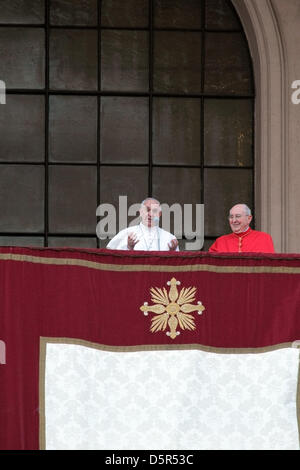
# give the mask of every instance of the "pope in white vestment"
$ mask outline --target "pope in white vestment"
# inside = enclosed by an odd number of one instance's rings
[[[175,250],[179,251],[178,242],[175,236],[158,226],[158,224],[161,213],[160,203],[156,199],[148,198],[142,202],[140,210],[141,224],[121,230],[108,244],[106,248],[118,250],[131,250],[154,251],[171,251]]]

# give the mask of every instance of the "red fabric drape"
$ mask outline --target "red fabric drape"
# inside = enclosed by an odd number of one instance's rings
[[[113,346],[127,346],[161,344],[197,344],[218,348],[259,348],[300,340],[300,255],[260,255],[246,254],[168,253],[118,252],[103,250],[0,248],[0,340],[4,342],[6,349],[5,364],[0,365],[0,449],[38,449],[39,419],[38,385],[39,381],[39,347],[40,337],[62,337],[75,338]],[[150,288],[171,290],[167,282],[174,278],[181,283],[177,285],[178,293],[183,288],[196,287],[194,305],[200,300],[205,308],[201,316],[193,311],[195,330],[180,329],[180,334],[173,339],[165,331],[150,332],[151,320],[156,313],[145,316],[140,308],[146,302],[152,305]]]

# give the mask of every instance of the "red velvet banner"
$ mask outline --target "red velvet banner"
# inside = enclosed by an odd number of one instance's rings
[[[300,255],[267,255],[188,253],[123,252],[99,250],[0,248],[0,261],[1,299],[0,304],[0,337],[2,348],[0,400],[0,449],[39,449],[39,353],[40,337],[56,337],[76,338],[110,346],[191,345],[200,345],[211,348],[265,348],[284,343],[291,343],[300,339]]]

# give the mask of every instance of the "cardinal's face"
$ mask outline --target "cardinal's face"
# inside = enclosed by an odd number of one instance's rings
[[[239,205],[234,206],[230,211],[229,218],[230,227],[234,233],[241,233],[245,231],[248,227],[252,219],[252,216],[246,215],[245,209],[243,205],[237,204]]]

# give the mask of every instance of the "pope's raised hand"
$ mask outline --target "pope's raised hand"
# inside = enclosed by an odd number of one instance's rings
[[[172,239],[170,243],[168,243],[169,250],[172,251],[176,250],[178,246],[178,241],[175,237],[174,239]]]
[[[134,233],[130,233],[128,236],[127,246],[129,250],[133,250],[135,246],[139,241],[136,234]]]

